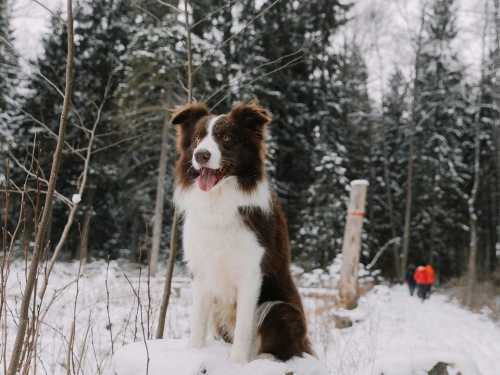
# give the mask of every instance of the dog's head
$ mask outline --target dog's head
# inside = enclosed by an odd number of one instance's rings
[[[237,179],[240,188],[245,191],[251,191],[264,176],[265,143],[265,126],[272,120],[269,112],[254,102],[237,104],[228,114],[217,115],[210,113],[206,105],[202,103],[193,103],[185,105],[174,113],[171,122],[178,127],[177,138],[177,149],[179,156],[176,167],[177,183],[184,187],[188,187],[196,183],[199,188],[206,192],[214,188],[225,178],[233,177]]]

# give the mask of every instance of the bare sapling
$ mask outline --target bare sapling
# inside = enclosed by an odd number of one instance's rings
[[[67,220],[62,233],[57,243],[44,276],[44,279],[39,294],[42,299],[44,295],[49,281],[50,275],[61,251],[66,241],[72,226],[81,201],[81,199],[87,187],[87,183],[90,167],[93,145],[94,144],[97,127],[100,123],[102,111],[108,96],[111,83],[111,76],[105,90],[104,97],[98,109],[95,121],[89,135],[89,140],[86,149],[86,155],[84,158],[84,165],[75,199],[73,199],[70,205],[70,209]]]
[[[153,275],[155,275],[158,269],[158,262],[161,239],[165,201],[165,181],[167,162],[168,135],[170,128],[170,122],[169,115],[165,114],[164,124],[163,122],[161,141],[160,158],[158,169],[157,186],[153,230],[152,247],[149,256],[149,272]]]
[[[26,176],[22,187],[18,186],[10,177],[10,160],[7,158],[4,170],[5,176],[2,186],[2,221],[2,246],[0,282],[0,323],[2,332],[0,344],[2,357],[0,362],[2,362],[4,373],[7,374],[7,346],[8,336],[7,313],[8,313],[6,296],[7,284],[9,278],[11,261],[14,251],[17,246],[18,239],[21,239],[25,257],[25,270],[29,269],[27,262],[29,244],[34,238],[32,239],[33,232],[30,227],[30,221],[28,211],[32,210],[36,214],[32,216],[34,222],[37,215],[40,196],[40,192],[37,188],[34,198],[29,195],[28,181],[35,164],[35,147],[33,147],[31,158],[30,167]],[[25,345],[20,356],[22,364],[26,357],[30,358],[32,354],[35,331],[32,323],[29,327]],[[19,212],[16,220],[13,220],[13,214],[9,212],[11,207],[10,200],[11,193],[20,195],[18,202]],[[30,312],[32,316],[32,321],[36,320],[39,314],[39,310],[34,305]],[[24,278],[27,281],[27,274],[25,271]],[[36,134],[34,138],[36,142]]]
[[[134,287],[132,283],[128,277],[124,272],[123,275],[130,287],[132,291],[136,298],[137,304],[137,310],[136,315],[135,326],[134,341],[137,333],[137,324],[138,314],[140,314],[140,322],[142,334],[142,340],[145,347],[146,355],[146,375],[150,374],[149,373],[149,368],[150,360],[149,349],[147,339],[148,341],[148,336],[146,330],[144,326],[143,305],[140,297],[141,289],[141,282],[142,270],[140,267],[139,271],[138,286],[137,291]]]
[[[110,296],[108,283],[109,275],[109,267],[110,261],[108,256],[106,271],[105,285],[106,293],[106,304],[107,320],[107,324],[109,328],[110,341],[111,349],[111,354],[114,355],[114,347],[113,330],[110,313]]]
[[[177,238],[178,234],[177,228],[178,216],[177,210],[174,208],[170,237],[170,250],[167,265],[164,287],[159,315],[159,319],[155,337],[158,339],[163,338],[166,316],[171,293],[171,286],[178,249],[178,242]],[[193,77],[192,54],[192,48],[190,18],[189,12],[190,4],[190,0],[184,0],[184,7],[185,24],[186,36],[187,68],[187,87],[186,85],[188,103],[193,100]]]
[[[56,147],[54,151],[51,169],[41,218],[36,231],[35,246],[28,273],[28,278],[26,283],[19,313],[19,322],[15,341],[7,372],[7,375],[14,375],[18,372],[20,356],[24,345],[30,305],[36,280],[39,263],[44,250],[46,229],[50,219],[53,197],[61,162],[62,153],[70,108],[73,89],[74,67],[74,37],[72,7],[72,0],[67,0],[67,53],[65,79],[66,84],[65,88],[63,105],[59,125],[58,137]]]

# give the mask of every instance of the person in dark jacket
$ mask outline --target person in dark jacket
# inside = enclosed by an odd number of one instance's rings
[[[415,267],[414,265],[410,265],[407,270],[406,274],[405,275],[405,282],[407,283],[409,290],[410,295],[413,296],[415,291],[416,286],[416,282],[414,278]]]
[[[431,293],[432,286],[434,285],[436,277],[435,272],[433,268],[429,263],[425,268],[426,268],[426,298],[429,298]]]

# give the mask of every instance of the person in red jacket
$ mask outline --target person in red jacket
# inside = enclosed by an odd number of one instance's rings
[[[422,301],[425,300],[425,296],[426,282],[427,279],[426,274],[426,270],[425,266],[421,265],[416,268],[414,275],[414,278],[417,285],[417,293],[418,297],[422,299]]]
[[[425,266],[421,265],[416,270],[414,274],[414,278],[417,285],[418,290],[417,294],[423,301],[428,298],[429,298],[432,286],[435,281],[435,273],[433,268],[430,264]]]
[[[430,296],[432,286],[436,280],[436,274],[434,271],[434,269],[429,263],[426,267],[422,265],[417,267],[413,276],[417,285],[418,290],[417,293],[420,298],[424,301]]]

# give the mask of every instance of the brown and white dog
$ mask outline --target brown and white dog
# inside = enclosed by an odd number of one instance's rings
[[[203,103],[192,103],[181,108],[172,116],[172,123],[178,126],[175,203],[184,216],[183,243],[185,258],[193,275],[193,305],[191,327],[191,345],[198,348],[205,346],[207,331],[232,343],[231,360],[238,362],[247,362],[259,354],[270,354],[281,360],[312,352],[307,335],[306,323],[301,299],[290,273],[290,249],[286,219],[275,195],[271,192],[265,169],[265,127],[271,120],[270,114],[256,103],[236,105],[229,114],[213,115]]]

